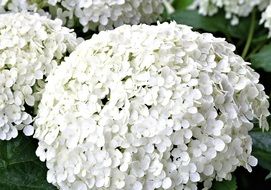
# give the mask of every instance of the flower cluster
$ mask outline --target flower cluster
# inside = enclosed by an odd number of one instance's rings
[[[231,19],[231,23],[234,25],[239,23],[238,17],[245,17],[249,15],[252,11],[253,9],[257,7],[262,10],[264,8],[268,5],[269,1],[270,0],[222,0],[224,1],[218,0],[194,0],[194,4],[193,2],[192,8],[198,8],[200,13],[204,15],[212,15],[218,12],[219,9],[222,8],[225,10],[226,14],[226,18]]]
[[[32,119],[30,112],[32,113],[40,98],[40,94],[44,85],[44,80],[55,66],[59,64],[65,54],[74,49],[77,44],[76,35],[67,28],[61,26],[61,20],[50,20],[37,14],[32,15],[28,13],[18,13],[16,14],[1,14],[0,17],[0,100],[0,140],[8,140],[17,136],[19,130],[24,129],[24,132],[27,136],[33,134]]]
[[[145,23],[149,24],[157,21],[164,9],[163,4],[163,0],[106,0],[100,1],[72,0],[47,0],[43,1],[37,0],[10,0],[0,1],[0,11],[10,10],[16,12],[21,10],[25,10],[42,12],[42,9],[49,9],[49,13],[54,17],[58,17],[69,27],[73,27],[79,23],[83,26],[83,31],[86,32],[90,29],[91,30],[96,30],[97,26],[101,30],[109,29],[120,26],[124,24],[132,24]]]
[[[95,29],[98,25],[99,30],[110,29],[126,24],[150,23],[155,22],[163,11],[163,0],[115,0],[93,1],[79,0],[81,1],[69,0],[48,0],[49,4],[55,7],[56,11],[57,17],[62,19],[65,23],[67,21],[67,26],[74,26],[77,19],[83,27],[83,31],[87,31],[90,29]]]
[[[205,15],[212,15],[218,12],[219,9],[222,8],[225,10],[227,19],[231,19],[231,25],[235,25],[239,23],[239,18],[237,17],[245,17],[249,15],[252,11],[253,9],[257,8],[261,11],[263,11],[262,16],[260,23],[261,24],[265,23],[264,24],[265,27],[269,29],[269,36],[271,36],[271,4],[270,0],[222,0],[224,1],[218,0],[195,0],[191,7],[192,8],[197,8],[199,9],[199,13]]]
[[[249,170],[257,164],[257,159],[251,155],[252,142],[248,133],[253,127],[252,119],[258,119],[262,128],[268,127],[265,117],[269,115],[267,98],[263,86],[259,83],[259,75],[253,71],[243,59],[233,53],[235,47],[219,38],[215,38],[210,34],[200,34],[187,27],[172,22],[150,26],[146,25],[122,26],[114,30],[101,32],[90,40],[81,43],[77,48],[48,78],[35,123],[36,129],[34,137],[40,141],[36,154],[48,166],[47,181],[64,190],[73,189],[125,189],[129,190],[178,189],[197,189],[197,182],[203,182],[205,190],[210,188],[214,178],[218,180],[231,179],[231,173],[239,166],[243,166]]]

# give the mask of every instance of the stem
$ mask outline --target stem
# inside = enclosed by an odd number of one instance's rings
[[[253,38],[255,28],[256,20],[256,14],[255,10],[253,10],[251,19],[251,23],[248,36],[245,47],[243,50],[242,55],[243,59],[245,59],[251,44],[251,42]]]

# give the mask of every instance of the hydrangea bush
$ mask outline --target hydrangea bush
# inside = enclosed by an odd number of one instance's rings
[[[213,180],[231,179],[231,174],[240,165],[251,171],[251,166],[257,165],[257,159],[251,155],[252,147],[252,139],[248,133],[253,127],[253,119],[259,120],[261,128],[268,128],[266,118],[269,114],[268,109],[269,104],[263,86],[259,83],[259,75],[239,56],[234,53],[235,47],[224,40],[208,33],[202,34],[192,31],[189,27],[172,22],[150,26],[146,25],[122,26],[114,30],[102,32],[81,44],[77,48],[49,77],[39,108],[37,118],[35,122],[36,130],[34,137],[40,141],[36,154],[48,166],[47,181],[62,189],[130,189],[138,190],[143,189],[196,189],[199,182],[203,183],[205,189],[210,189]]]
[[[0,71],[0,140],[8,140],[17,136],[19,130],[23,129],[25,135],[32,135],[34,131],[32,124],[33,108],[37,107],[44,85],[44,81],[54,67],[59,64],[65,55],[74,49],[77,44],[76,35],[69,29],[61,26],[61,20],[50,20],[37,14],[21,13],[16,14],[0,14]]]
[[[159,19],[164,9],[163,4],[163,0],[98,0],[94,1],[90,0],[47,0],[43,1],[39,0],[6,0],[1,2],[0,3],[3,12],[9,10],[16,12],[22,10],[38,11],[39,12],[44,13],[44,10],[49,9],[49,13],[54,17],[60,18],[68,27],[73,27],[79,23],[83,27],[83,31],[86,32],[89,30],[93,30],[95,31],[97,27],[101,30],[109,29],[120,26],[124,24],[131,24],[146,23],[150,24],[154,22]]]
[[[102,189],[182,189],[187,190],[202,189],[227,190],[246,189],[270,189],[271,167],[271,132],[265,132],[268,128],[269,104],[262,83],[268,95],[271,91],[270,81],[271,63],[271,45],[265,28],[270,28],[270,0],[238,1],[194,0],[142,0],[136,1],[122,0],[0,0],[0,162],[0,190],[18,189],[75,190]],[[87,39],[102,30],[115,28],[123,24],[129,24],[111,31],[101,32],[77,47],[81,40],[77,39],[73,31]],[[157,19],[167,21],[174,20],[178,23],[193,26],[193,30],[211,32],[215,34],[192,32],[191,28],[174,22],[160,24]],[[201,16],[197,10],[184,10],[194,1],[192,8],[200,10],[201,14],[214,16]],[[145,22],[152,25],[132,25]],[[73,30],[61,26],[62,22]],[[258,161],[259,165],[249,174]],[[236,44],[236,48],[230,44],[225,41]],[[227,37],[225,40],[214,36]],[[223,13],[213,14],[224,9]],[[9,11],[22,13],[5,13]],[[48,18],[59,18],[52,21]],[[257,69],[258,75],[252,68]]]

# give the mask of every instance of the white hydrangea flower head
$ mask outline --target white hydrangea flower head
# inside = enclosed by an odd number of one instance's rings
[[[40,13],[45,15],[45,11],[42,9],[49,9],[50,16],[56,17],[60,19],[69,27],[74,27],[79,22],[83,27],[83,31],[86,32],[89,30],[96,30],[98,26],[99,30],[111,29],[120,26],[124,24],[134,24],[145,23],[149,24],[157,21],[160,17],[163,12],[164,8],[164,3],[169,0],[98,0],[0,0],[0,12],[12,11],[13,12],[18,12],[22,10],[26,10]]]
[[[56,12],[57,17],[62,19],[70,27],[74,26],[77,21],[83,26],[83,31],[93,30],[98,27],[100,31],[101,30],[110,29],[126,24],[151,23],[157,21],[163,11],[163,0],[98,0],[92,0],[94,1],[86,0],[47,0],[49,5],[53,6]]]
[[[221,8],[225,10],[226,18],[231,19],[231,24],[235,25],[239,23],[239,21],[238,17],[245,17],[249,15],[252,11],[254,8],[258,8],[261,10],[267,6],[270,2],[270,0],[194,0],[194,2],[191,7],[193,8],[197,8],[199,9],[199,13],[205,15],[210,15],[210,16],[218,12],[219,9]]]
[[[265,23],[264,24],[264,25],[268,30],[269,28],[269,37],[271,37],[271,1],[270,3],[267,7],[265,11],[262,13],[262,17],[260,21],[261,24]]]
[[[36,153],[42,161],[45,161],[48,168],[47,181],[64,190],[73,189],[125,189],[129,190],[180,189],[192,190],[197,189],[197,182],[203,182],[206,190],[211,187],[213,179],[222,180],[231,178],[231,173],[239,166],[244,166],[250,171],[257,163],[257,159],[251,156],[252,140],[248,133],[253,127],[252,119],[259,119],[261,127],[268,127],[266,120],[269,104],[263,86],[259,83],[259,77],[240,56],[234,54],[235,47],[223,39],[213,37],[211,33],[201,34],[193,31],[188,27],[173,22],[160,24],[156,26],[140,25],[129,26],[125,25],[111,31],[104,31],[79,45],[75,51],[49,76],[35,123],[36,129],[34,137],[40,141]]]
[[[9,13],[0,15],[0,102],[0,140],[8,140],[17,136],[19,130],[23,129],[24,133],[27,135],[33,135],[32,117],[29,110],[37,106],[43,86],[44,80],[55,66],[58,65],[65,55],[69,52],[74,49],[77,43],[76,35],[69,29],[61,26],[62,24],[61,20],[50,20],[37,14],[23,13]]]

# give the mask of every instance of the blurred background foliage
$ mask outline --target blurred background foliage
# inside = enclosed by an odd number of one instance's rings
[[[195,31],[204,32],[212,32],[214,36],[224,38],[229,42],[236,46],[236,53],[243,57],[246,61],[250,62],[252,67],[260,74],[261,83],[265,86],[267,95],[271,94],[271,40],[268,36],[268,31],[259,24],[260,13],[255,10],[251,15],[245,18],[241,18],[239,25],[235,26],[230,25],[230,21],[225,19],[223,10],[211,17],[206,17],[199,15],[197,11],[187,9],[193,0],[174,0],[173,4],[175,11],[172,15],[164,14],[164,20],[167,21],[175,20],[178,24],[185,24],[193,27]],[[47,183],[46,176],[47,169],[45,163],[39,161],[35,154],[38,142],[31,137],[26,137],[21,133],[17,138],[10,141],[0,141],[0,190],[52,190],[57,188]],[[245,168],[239,168],[234,172],[232,181],[214,182],[212,190],[271,190],[271,132],[263,132],[256,126],[251,133],[253,141],[253,155],[257,157],[259,162],[258,166],[253,168],[253,172],[249,173]],[[84,33],[78,32],[78,34],[86,39],[90,38],[93,33]]]

